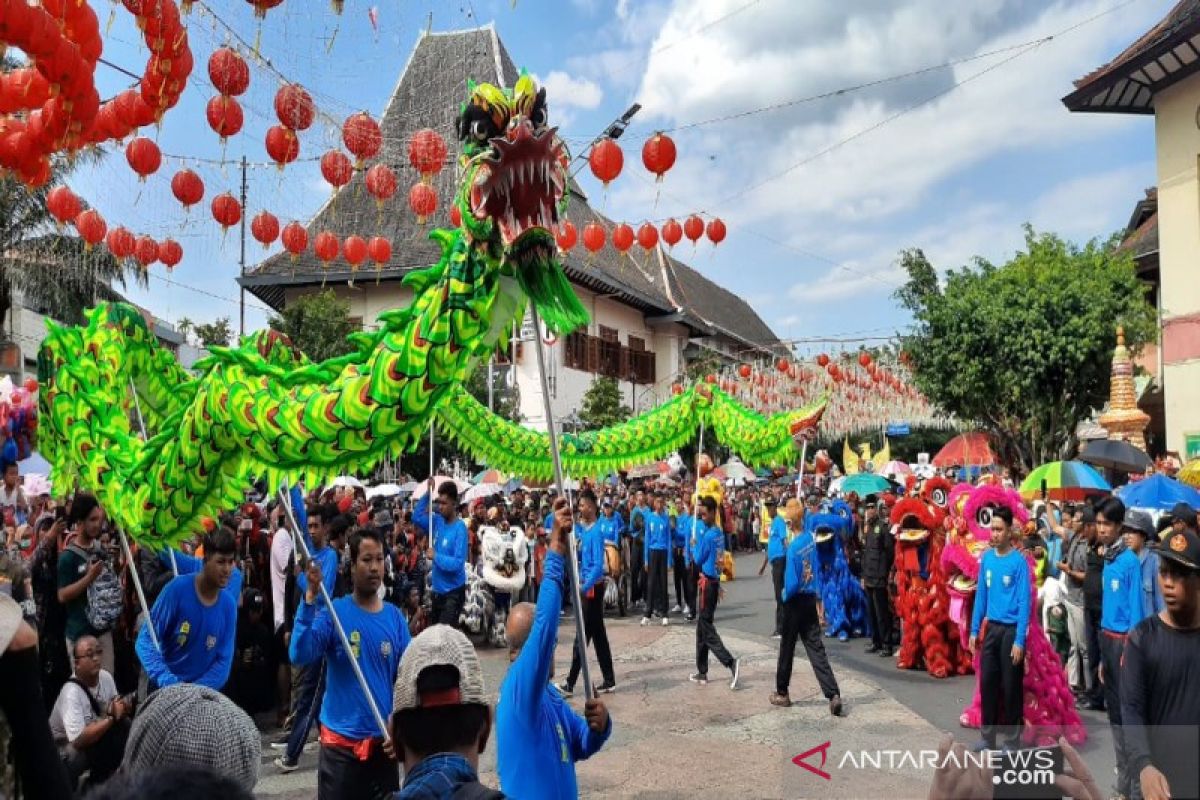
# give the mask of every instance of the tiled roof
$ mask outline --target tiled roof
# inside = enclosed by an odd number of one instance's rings
[[[1118,249],[1131,252],[1136,261],[1140,261],[1157,253],[1159,248],[1157,206],[1157,188],[1151,188],[1146,191],[1146,196],[1137,205],[1126,228],[1126,234]]]
[[[422,35],[381,118],[384,143],[381,158],[396,171],[401,189],[381,214],[365,190],[361,172],[330,202],[323,206],[307,227],[311,238],[325,229],[341,238],[352,233],[388,236],[393,244],[393,260],[379,276],[385,281],[399,279],[412,270],[435,262],[441,253],[427,238],[433,224],[447,225],[446,207],[455,187],[455,169],[449,165],[432,181],[439,198],[439,211],[427,226],[418,225],[408,208],[405,193],[417,177],[407,162],[407,137],[426,126],[437,130],[454,149],[457,142],[453,119],[466,96],[467,79],[511,86],[520,75],[492,26],[475,29]],[[564,270],[573,283],[615,298],[653,317],[676,314],[701,335],[723,334],[738,341],[776,350],[780,347],[778,338],[745,301],[720,287],[674,257],[663,261],[635,246],[625,257],[608,247],[591,256],[580,245],[564,258]],[[293,262],[286,253],[276,254],[248,271],[239,281],[259,298],[276,309],[283,307],[284,287],[348,280],[349,266],[340,259],[325,271],[310,249]],[[572,181],[568,214],[580,232],[591,219],[611,230],[614,223],[590,207],[583,192]],[[374,277],[374,270],[364,266],[363,278]],[[554,97],[548,102],[553,116]]]

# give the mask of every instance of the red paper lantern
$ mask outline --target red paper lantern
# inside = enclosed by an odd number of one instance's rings
[[[250,74],[248,66],[242,57],[233,49],[226,47],[221,47],[214,51],[208,62],[208,69],[210,80],[213,85],[220,94],[228,96],[238,96],[244,93],[248,87],[250,79]]]
[[[186,209],[202,200],[205,188],[202,180],[197,173],[189,169],[181,169],[172,177],[171,186],[174,196]]]
[[[39,384],[36,378],[30,377],[23,382],[23,386],[27,394],[33,394],[37,392],[39,387]]]
[[[749,379],[752,373],[752,368],[747,364],[741,364],[738,369],[739,375],[742,379]]]
[[[781,373],[788,373],[791,367],[790,362],[784,358],[779,358],[776,364],[777,370]]]
[[[67,186],[56,186],[49,191],[46,198],[47,209],[59,224],[64,224],[75,219],[80,213],[82,209],[79,199]]]
[[[211,128],[223,140],[238,133],[242,128],[244,121],[243,113],[240,104],[233,98],[224,95],[211,98],[206,107],[206,117]]]
[[[683,393],[683,386],[677,383],[672,385],[672,394],[677,396]]]
[[[136,243],[135,239],[132,233],[122,226],[119,226],[110,230],[106,238],[106,245],[114,257],[118,259],[124,259],[133,255]]]
[[[138,263],[144,268],[152,264],[158,257],[158,246],[156,241],[149,236],[144,235],[136,238],[133,254]]]
[[[562,224],[560,225],[555,237],[559,249],[565,253],[570,251],[576,245],[578,234],[574,224],[568,220],[564,220]]]
[[[444,166],[448,150],[446,142],[436,131],[426,128],[414,133],[409,143],[408,153],[410,165],[425,179],[439,172]]]
[[[822,353],[817,356],[816,361],[820,367],[825,368],[830,362],[830,357],[826,354]]]
[[[710,373],[705,376],[705,382],[709,384],[717,384],[717,377],[713,374]]]
[[[260,19],[265,18],[267,11],[281,4],[283,0],[247,0],[248,3],[254,7],[255,16]]]
[[[613,247],[623,254],[627,252],[633,244],[635,236],[632,228],[625,223],[620,223],[613,229],[612,240]]]
[[[462,219],[461,212],[457,204],[451,204],[449,211],[449,215],[450,221],[453,227],[461,227],[462,223]]]
[[[307,129],[312,125],[316,110],[312,98],[306,90],[298,84],[289,84],[280,88],[275,96],[274,105],[277,116],[283,126],[294,131],[302,131]]]
[[[156,172],[161,164],[161,153],[157,145],[150,139],[143,137],[137,137],[126,146],[126,154],[129,165],[139,176],[140,180],[144,181],[147,176]]]
[[[606,186],[619,175],[623,167],[623,152],[614,140],[607,138],[603,138],[592,147],[589,156],[589,165],[594,176]]]
[[[329,150],[321,157],[320,168],[322,175],[327,182],[336,189],[343,187],[351,181],[353,174],[353,167],[348,157],[339,150]]]
[[[664,174],[674,165],[676,158],[676,148],[672,138],[661,133],[657,133],[647,140],[643,147],[642,154],[643,163],[647,170],[656,174],[656,180],[661,181]]]
[[[675,219],[671,218],[664,223],[661,230],[662,238],[667,244],[669,248],[673,248],[681,239],[683,235],[683,231],[682,227]]]
[[[225,229],[237,224],[241,220],[242,210],[240,204],[230,193],[226,192],[215,197],[211,204],[211,211],[214,218]]]
[[[314,238],[313,245],[314,253],[322,263],[323,268],[328,268],[329,263],[337,258],[339,250],[339,242],[336,236],[327,231],[323,231]]]
[[[345,260],[350,264],[352,271],[356,271],[368,255],[368,247],[367,242],[357,235],[350,235],[345,240],[343,244],[342,250]]]
[[[705,226],[703,220],[698,216],[692,214],[685,222],[683,226],[684,234],[694,245],[698,240],[703,234]]]
[[[840,382],[842,377],[840,367],[836,364],[830,364],[827,369],[829,376],[836,382]]]
[[[293,262],[295,261],[298,255],[304,252],[308,245],[308,234],[305,228],[296,221],[292,221],[283,228],[281,235],[281,239],[284,247],[289,253]]]
[[[383,265],[390,261],[392,254],[392,248],[390,240],[381,236],[375,236],[370,239],[367,244],[367,251],[370,258],[376,265],[377,269],[382,268]]]
[[[706,231],[709,239],[715,245],[720,244],[726,236],[726,226],[720,218],[715,218],[708,223]]]
[[[642,224],[639,228],[637,234],[637,239],[638,243],[647,253],[655,248],[658,243],[658,231],[655,226],[647,222]]]
[[[74,220],[74,224],[78,232],[85,243],[85,249],[89,250],[95,245],[104,240],[107,232],[107,225],[102,216],[94,209],[88,209],[79,213]]]
[[[583,229],[582,236],[583,243],[585,247],[589,252],[594,254],[604,247],[606,236],[604,228],[594,221],[586,224]]]
[[[181,245],[175,241],[169,238],[158,244],[157,253],[157,259],[165,265],[169,271],[179,264],[183,256],[183,251]]]
[[[383,163],[377,163],[367,170],[365,177],[366,190],[376,199],[377,206],[381,208],[385,202],[393,197],[397,189],[397,179],[393,171]],[[436,209],[436,193],[434,193],[433,204]]]
[[[858,361],[860,365],[864,368],[869,368],[872,363],[872,359],[869,353],[862,351],[858,357]]]
[[[382,144],[382,136],[378,123],[368,114],[364,112],[359,112],[348,117],[344,122],[342,131],[344,143],[348,151],[357,158],[357,165],[360,169],[364,161],[376,155]]]
[[[436,211],[438,198],[435,190],[430,185],[418,182],[410,189],[408,197],[409,206],[417,216],[418,224],[424,224],[427,218]]]
[[[270,212],[265,210],[258,213],[251,222],[251,231],[254,238],[262,244],[265,250],[279,237],[280,227],[277,217]]]
[[[291,130],[282,126],[273,126],[267,131],[265,143],[267,153],[281,170],[287,164],[295,161],[299,154],[299,140],[295,133]]]

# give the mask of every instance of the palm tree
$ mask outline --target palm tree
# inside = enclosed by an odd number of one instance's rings
[[[195,330],[196,324],[188,317],[184,316],[178,320],[175,327],[180,334],[184,339],[185,343],[189,341],[190,333]]]

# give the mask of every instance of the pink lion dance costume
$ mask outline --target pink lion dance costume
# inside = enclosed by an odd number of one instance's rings
[[[898,592],[896,609],[902,623],[902,635],[897,666],[902,669],[924,668],[934,677],[943,678],[955,673],[966,674],[970,669],[969,657],[963,652],[949,615],[949,601],[940,562],[941,551],[944,543],[944,506],[950,486],[943,479],[932,479],[922,488],[922,497],[909,495],[899,500],[892,509],[890,521],[899,528],[896,537],[896,580]]]
[[[951,490],[948,503],[948,515],[945,525],[947,532],[947,542],[941,556],[941,567],[948,580],[947,589],[950,601],[949,616],[958,627],[960,645],[965,650],[968,645],[973,604],[981,555],[988,545],[987,537],[980,539],[967,524],[964,514],[964,507],[974,488],[970,484],[960,483]]]
[[[1086,730],[1077,712],[1065,671],[1039,622],[1039,615],[1031,612],[1026,641],[1024,688],[1024,726],[1022,737],[1025,743],[1040,746],[1053,744],[1060,735],[1075,745],[1086,741]],[[992,509],[1004,506],[1013,512],[1014,527],[1019,530],[1029,519],[1019,495],[1014,490],[986,484],[972,490],[963,508],[963,516],[974,542],[989,541]],[[964,727],[979,728],[981,723],[981,702],[978,676],[971,704],[964,709],[959,721]],[[1032,607],[1036,611],[1036,582],[1033,575],[1034,564],[1028,553],[1024,555],[1029,563]],[[980,563],[976,560],[973,574],[977,578]],[[984,547],[979,549],[976,559],[982,559]],[[970,611],[966,622],[969,630]]]

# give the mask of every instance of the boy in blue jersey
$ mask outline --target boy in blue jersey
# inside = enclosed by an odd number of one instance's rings
[[[691,618],[695,604],[694,584],[691,578],[691,539],[695,525],[693,513],[690,505],[686,500],[681,512],[676,518],[672,536],[673,556],[672,569],[677,601],[673,611],[683,613],[686,618]]]
[[[660,615],[664,626],[669,624],[668,613],[667,564],[671,538],[670,522],[665,507],[665,500],[661,494],[655,493],[652,511],[643,512],[642,517],[644,521],[646,559],[645,570],[647,582],[645,611],[640,625],[649,625],[655,613]]]
[[[293,664],[313,664],[325,659],[328,680],[320,712],[318,799],[333,800],[383,797],[399,789],[399,771],[388,740],[384,740],[349,659],[357,660],[379,713],[386,719],[392,711],[392,691],[402,655],[410,640],[409,628],[397,606],[380,600],[378,591],[383,579],[385,560],[383,541],[375,529],[363,528],[351,534],[349,544],[351,564],[352,593],[333,602],[332,606],[344,628],[352,653],[345,652],[328,608],[317,609],[318,587],[324,577],[320,564],[311,559],[307,569],[307,587],[295,620],[289,651]]]
[[[596,656],[601,668],[603,683],[596,686],[596,694],[614,692],[616,687],[611,654],[604,621],[604,597],[605,581],[604,541],[596,514],[596,497],[591,489],[585,488],[578,495],[579,511],[576,532],[580,540],[581,565],[580,569],[581,597],[586,642],[595,644]],[[566,679],[559,687],[565,696],[572,696],[575,682],[581,669],[580,651],[577,647],[572,649],[573,659]]]
[[[1032,604],[1032,592],[1029,566],[1023,553],[1012,547],[1012,509],[1001,506],[992,509],[991,548],[983,554],[980,567],[980,585],[976,595],[968,647],[973,652],[977,650],[979,634],[985,619],[986,624],[979,665],[981,708],[981,749],[995,749],[1000,738],[1005,749],[1019,749],[1023,720],[1024,651]]]
[[[631,599],[635,605],[640,603],[644,606],[648,603],[646,588],[645,553],[644,547],[645,525],[644,515],[651,510],[646,503],[646,493],[639,489],[634,496],[634,502],[628,513],[628,524],[630,559]]]
[[[1112,730],[1117,769],[1117,791],[1123,797],[1131,797],[1133,775],[1128,768],[1125,747],[1125,732],[1122,722],[1120,702],[1121,664],[1128,635],[1131,629],[1147,615],[1142,606],[1141,566],[1136,554],[1127,547],[1121,533],[1127,511],[1122,501],[1115,497],[1107,497],[1095,509],[1098,538],[1104,549],[1104,564],[1102,572],[1102,599],[1100,625],[1100,660],[1099,676],[1103,689],[1106,710]]]
[[[620,548],[625,530],[623,521],[620,515],[614,511],[611,499],[605,498],[602,504],[602,512],[598,521],[605,543],[614,545]]]
[[[720,589],[720,576],[717,560],[725,541],[724,533],[714,525],[718,508],[714,498],[706,496],[699,499],[697,514],[699,530],[693,556],[700,573],[698,596],[698,617],[696,632],[696,661],[697,671],[689,676],[689,681],[702,685],[707,684],[708,658],[710,653],[731,672],[730,689],[736,689],[740,671],[740,661],[729,654],[715,628],[714,616]]]
[[[232,664],[237,624],[237,601],[223,589],[229,582],[236,559],[235,535],[228,528],[220,528],[204,537],[204,567],[196,574],[181,575],[171,580],[160,593],[151,611],[149,625],[153,625],[160,646],[155,645],[145,624],[139,633],[136,648],[153,690],[182,682],[199,684],[219,691],[227,681]]]
[[[581,718],[549,683],[552,674],[561,606],[563,578],[569,549],[566,537],[572,534],[571,512],[565,500],[560,498],[554,508],[555,517],[545,561],[544,581],[536,608],[528,603],[518,604],[511,609],[506,630],[511,665],[501,685],[497,707],[497,768],[503,793],[525,800],[578,797],[574,762],[586,759],[598,751],[611,734],[612,724],[604,703],[598,699],[588,700]]]
[[[432,568],[432,600],[430,624],[444,624],[457,627],[466,596],[466,563],[468,556],[469,535],[465,524],[458,516],[459,495],[457,485],[451,481],[445,481],[437,489],[437,496],[432,516],[432,532],[430,526],[429,502],[433,489],[433,479],[429,478],[429,489],[418,502],[413,512],[413,523],[430,537],[430,543],[434,554]]]
[[[778,512],[778,501],[772,496],[768,496],[764,502],[770,522],[766,548],[763,561],[758,574],[762,575],[769,563],[771,568],[776,608],[775,621],[772,638],[781,638],[782,633],[783,611],[782,597],[787,547],[787,525],[785,520]]]
[[[794,537],[786,550],[782,591],[780,597],[784,607],[780,645],[776,673],[776,690],[768,699],[773,706],[791,707],[789,689],[797,641],[803,643],[808,658],[823,694],[828,701],[831,715],[842,716],[844,709],[839,689],[823,645],[819,608],[821,593],[821,580],[816,558],[816,543],[812,534],[803,523],[803,514],[789,513],[785,521],[784,542],[789,534]]]

